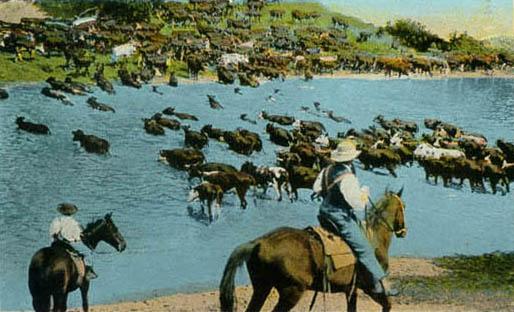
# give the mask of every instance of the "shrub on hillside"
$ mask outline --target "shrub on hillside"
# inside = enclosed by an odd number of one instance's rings
[[[436,47],[441,50],[446,50],[448,46],[447,42],[436,35],[429,32],[423,24],[407,19],[399,19],[393,25],[390,21],[383,29],[390,34],[399,40],[403,45],[414,48],[419,51],[425,52],[430,48]]]

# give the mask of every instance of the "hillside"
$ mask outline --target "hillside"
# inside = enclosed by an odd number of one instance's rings
[[[125,67],[137,76],[147,67],[154,77],[172,72],[179,77],[188,78],[221,76],[224,83],[233,83],[236,77],[246,85],[257,86],[259,79],[273,79],[290,75],[303,75],[309,79],[315,74],[320,75],[343,71],[355,73],[383,73],[388,76],[397,75],[447,73],[451,71],[484,72],[488,74],[495,69],[503,71],[512,69],[514,53],[508,49],[511,42],[505,39],[481,42],[465,34],[455,34],[448,40],[440,38],[418,22],[410,20],[398,20],[379,28],[357,18],[332,11],[315,2],[294,2],[266,4],[261,0],[252,0],[247,3],[232,5],[226,0],[205,1],[201,4],[189,4],[184,2],[136,1],[96,1],[38,0],[36,5],[51,18],[34,20],[44,15],[30,2],[14,1],[2,5],[10,5],[9,22],[0,24],[0,33],[4,39],[0,44],[0,66],[9,69],[0,75],[0,81],[39,81],[50,75],[63,79],[82,60],[89,64],[87,71],[73,73],[80,81],[91,82],[91,75],[84,74],[103,63],[107,79],[116,78],[119,67]],[[137,45],[135,52],[115,63],[110,62],[113,48],[128,43]],[[223,54],[239,54],[248,57],[248,64],[219,65],[219,60]],[[79,16],[93,14],[97,11],[98,17],[90,24],[74,25]]]

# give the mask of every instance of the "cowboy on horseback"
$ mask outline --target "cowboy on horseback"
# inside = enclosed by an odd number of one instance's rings
[[[360,264],[364,266],[371,275],[373,286],[372,293],[383,294],[387,296],[394,296],[398,294],[396,290],[388,288],[386,280],[386,274],[376,258],[374,250],[365,235],[361,230],[360,221],[356,215],[354,210],[363,210],[368,202],[369,190],[367,186],[360,187],[352,162],[360,153],[353,142],[349,140],[343,140],[331,154],[331,158],[335,163],[323,169],[319,174],[313,186],[313,197],[323,197],[319,212],[319,218],[322,224],[330,224],[334,226],[340,236],[348,243]]]
[[[62,203],[57,207],[57,211],[63,215],[54,218],[50,226],[49,232],[52,243],[52,248],[57,246],[65,248],[73,258],[84,262],[85,268],[85,277],[88,281],[97,277],[97,276],[92,267],[85,259],[85,254],[78,251],[83,249],[82,238],[83,227],[72,217],[78,210],[76,205],[69,203]]]

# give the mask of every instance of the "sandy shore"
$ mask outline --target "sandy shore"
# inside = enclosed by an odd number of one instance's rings
[[[457,79],[466,78],[507,78],[514,79],[514,70],[512,71],[496,71],[492,74],[487,74],[483,71],[469,72],[451,72],[447,74],[435,73],[431,76],[426,75],[412,74],[398,78],[398,76],[388,77],[383,74],[385,73],[358,73],[350,71],[338,71],[331,74],[314,75],[314,79],[351,79],[374,80],[393,80],[402,79],[425,80]],[[218,82],[217,77],[211,75],[209,76],[200,76],[199,79],[195,80],[184,78],[178,78],[179,84],[188,84],[203,83]],[[165,75],[166,76],[155,77],[152,82],[154,84],[167,84],[169,76]],[[303,79],[303,76],[288,75],[285,79]],[[265,83],[270,80],[262,78],[258,80],[261,83]]]
[[[113,304],[93,306],[89,311],[96,312],[130,312],[134,311],[149,312],[182,311],[219,311],[218,290],[208,292],[189,294],[177,294],[169,296],[151,298],[146,300],[122,302]],[[413,258],[392,258],[391,263],[391,277],[410,276],[434,276],[445,272],[435,266],[430,260]],[[425,312],[446,311],[480,311],[472,306],[452,304],[416,303],[416,299],[401,297],[393,298],[393,311],[421,311]],[[346,306],[344,294],[327,294],[325,304],[323,300],[323,296],[319,295],[313,311],[346,311]],[[238,311],[244,311],[251,297],[252,291],[251,286],[244,286],[236,289]],[[358,302],[358,311],[379,311],[381,307],[361,292]],[[305,293],[300,302],[293,311],[307,311],[314,293],[309,291]],[[263,311],[271,311],[278,299],[278,294],[274,290],[265,304]],[[71,311],[81,311],[79,308]]]

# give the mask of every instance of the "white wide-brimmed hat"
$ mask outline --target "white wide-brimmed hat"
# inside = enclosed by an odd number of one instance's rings
[[[343,140],[338,144],[336,149],[331,152],[331,159],[336,162],[345,162],[350,161],[358,157],[361,152],[357,150],[355,145],[352,141],[348,140]]]

